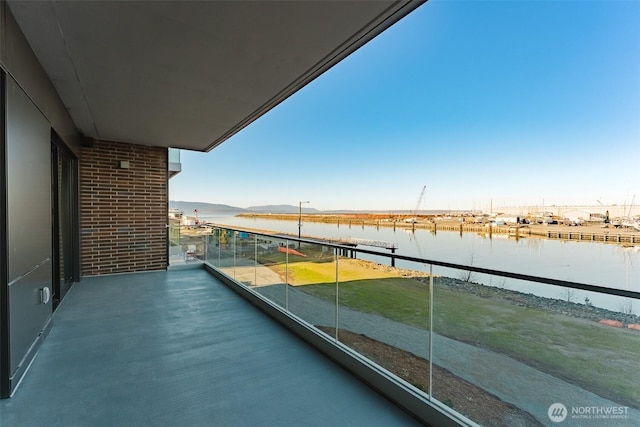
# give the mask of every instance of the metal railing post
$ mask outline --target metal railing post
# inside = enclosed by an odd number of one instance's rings
[[[289,254],[288,247],[289,249],[288,240],[285,241],[285,242],[287,250],[285,252],[285,310],[289,312],[288,301],[288,292],[289,284],[288,282],[289,278],[288,274],[289,258]]]
[[[209,239],[210,235],[204,235],[204,260],[202,260],[206,263],[208,260],[208,253]]]
[[[339,264],[338,266],[339,259],[339,255],[337,250],[335,251],[336,273],[336,279],[335,302],[335,340],[338,341],[339,339],[338,335],[339,323]]]
[[[428,397],[430,401],[432,398],[433,376],[433,309],[434,298],[433,291],[433,266],[434,265],[430,264],[429,281],[429,347],[428,351],[429,357],[429,390]]]

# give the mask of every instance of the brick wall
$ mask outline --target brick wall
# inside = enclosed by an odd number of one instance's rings
[[[165,269],[167,265],[167,214],[168,194],[167,149],[163,148],[95,140],[92,147],[82,147],[80,157],[80,216],[81,238],[81,267],[83,275],[92,275]],[[129,169],[121,168],[120,161],[129,161]]]

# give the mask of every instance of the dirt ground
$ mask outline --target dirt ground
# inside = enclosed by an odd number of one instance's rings
[[[542,426],[532,415],[501,400],[497,397],[466,381],[459,378],[446,369],[433,365],[433,396],[441,402],[461,413],[475,422],[487,426],[506,426],[510,427],[525,426]],[[360,334],[356,334],[345,330],[339,330],[339,337],[341,341],[386,369],[401,377],[409,383],[426,392],[429,390],[429,368],[428,361],[413,354],[388,345]],[[319,327],[326,332],[332,334],[333,330],[329,328]]]

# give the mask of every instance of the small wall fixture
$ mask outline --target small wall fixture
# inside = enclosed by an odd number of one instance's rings
[[[45,304],[45,305],[50,301],[51,293],[50,289],[47,287],[43,287],[45,288],[40,289],[40,299],[41,304]]]
[[[120,161],[120,166],[118,166],[122,169],[129,169],[130,166],[129,161]]]

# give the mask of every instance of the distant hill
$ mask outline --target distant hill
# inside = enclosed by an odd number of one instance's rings
[[[253,206],[246,208],[246,211],[257,213],[280,213],[278,214],[287,213],[299,213],[299,206],[287,205],[266,205],[264,206]],[[316,209],[312,208],[308,208],[302,207],[302,212],[307,213],[315,213],[320,212]]]
[[[188,215],[192,215],[193,210],[197,209],[199,214],[237,214],[247,212],[247,210],[242,208],[221,204],[215,204],[200,202],[174,201],[169,201],[169,209],[176,209],[181,211]]]
[[[193,216],[193,212],[196,208],[199,214],[203,215],[212,214],[231,214],[235,215],[241,213],[285,213],[298,213],[300,207],[291,205],[276,205],[252,206],[246,209],[222,204],[216,204],[201,202],[169,201],[169,209],[176,209],[183,212],[187,215]],[[316,208],[302,208],[303,213],[315,213],[319,212]]]
[[[202,202],[170,201],[168,206],[172,209],[176,209],[190,216],[194,216],[193,212],[196,208],[199,214],[204,215],[236,215],[242,213],[254,213],[265,214],[269,213],[278,214],[297,214],[299,211],[299,206],[295,205],[274,205],[252,206],[244,208],[221,204],[215,204]],[[320,211],[314,208],[308,208],[303,205],[302,212],[308,214],[320,213],[329,214],[344,214],[367,213],[390,213],[393,211],[375,210],[340,210]],[[446,213],[446,210],[420,210],[418,213],[423,215],[428,214],[434,215]],[[408,210],[395,210],[394,213],[399,214],[411,214],[412,212]]]

